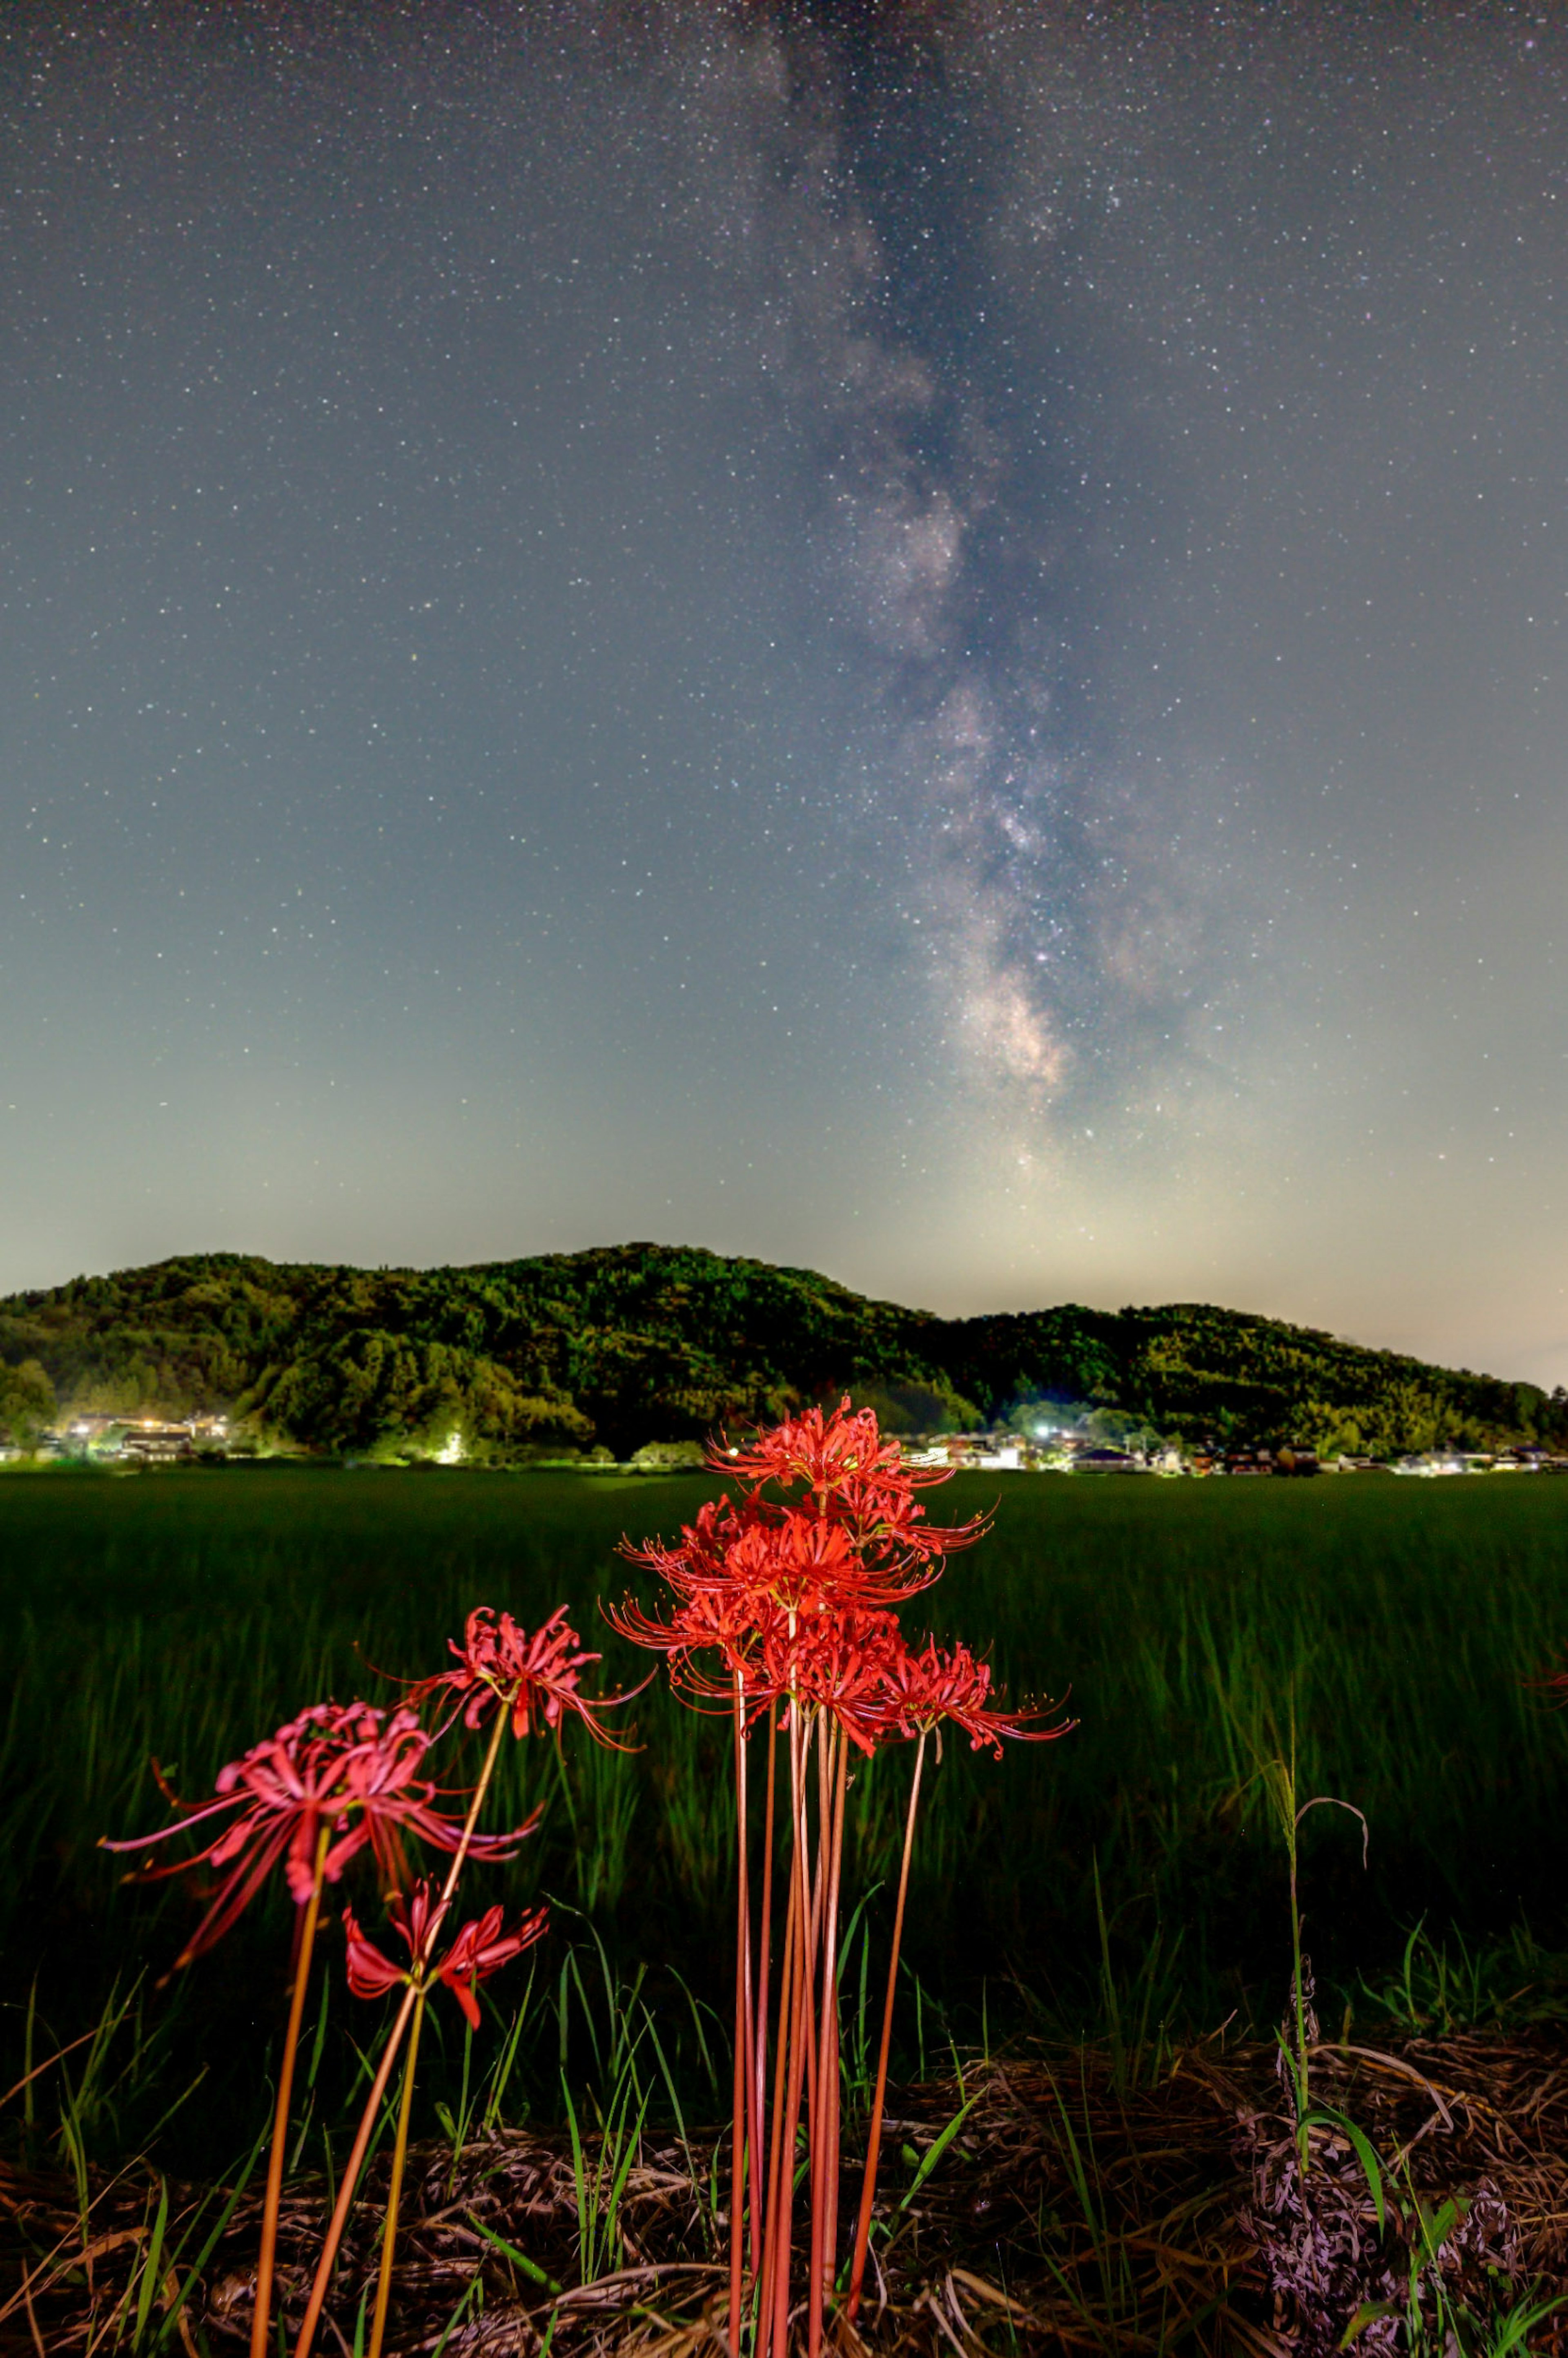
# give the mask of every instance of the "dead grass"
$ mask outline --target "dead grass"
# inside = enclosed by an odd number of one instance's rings
[[[858,2333],[837,2327],[844,2352],[994,2358],[1027,2353],[1171,2351],[1281,2358],[1314,2339],[1300,2290],[1281,2265],[1265,2201],[1292,2151],[1270,2048],[1209,2043],[1167,2058],[1153,2084],[1119,2085],[1110,2056],[1092,2049],[977,2064],[963,2080],[900,2090],[890,2105],[877,2277]],[[405,2358],[551,2352],[554,2358],[682,2358],[723,2348],[725,2279],[708,2195],[711,2147],[646,2135],[622,2198],[620,2266],[586,2286],[578,2281],[578,2195],[566,2138],[518,2128],[463,2147],[427,2147],[411,2158],[389,2347]],[[1568,2296],[1568,2038],[1544,2029],[1523,2038],[1411,2039],[1386,2051],[1322,2046],[1314,2054],[1314,2098],[1341,2110],[1365,2131],[1400,2184],[1430,2204],[1490,2189],[1489,2252],[1507,2248],[1509,2299],[1530,2286]],[[134,2347],[140,2308],[142,2353],[158,2347],[221,2357],[248,2335],[258,2201],[246,2193],[200,2277],[178,2263],[149,2288],[145,2275],[161,2181],[142,2165],[89,2184],[85,2222],[70,2183],[0,2170],[0,2350],[84,2358]],[[322,2348],[351,2353],[362,2299],[373,2277],[382,2180],[374,2168],[345,2245]],[[1342,2136],[1314,2131],[1314,2172],[1381,2266],[1400,2264],[1398,2231],[1379,2239],[1364,2174]],[[292,2323],[301,2307],[321,2229],[326,2190],[303,2180],[287,2202],[280,2247],[280,2296]],[[172,2187],[164,2250],[174,2249],[201,2190]],[[963,2123],[924,2182],[914,2185],[919,2161],[967,2102]],[[1530,2349],[1568,2350],[1568,2332],[1554,2316],[1531,2335]]]

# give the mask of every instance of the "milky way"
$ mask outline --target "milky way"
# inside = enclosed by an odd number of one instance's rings
[[[1568,178],[1563,32],[1544,12],[1052,8],[571,7],[7,15],[0,608],[3,1282],[16,1285],[207,1244],[351,1260],[477,1259],[647,1234],[792,1260],[944,1310],[1060,1298],[1217,1297],[1554,1380],[1568,1370],[1563,985]]]

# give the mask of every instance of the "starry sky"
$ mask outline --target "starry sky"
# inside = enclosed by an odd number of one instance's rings
[[[1568,1378],[1568,16],[1530,6],[718,3],[12,5],[0,45],[0,1288],[211,1248],[368,1263],[468,1261],[645,1238],[762,1256],[939,1311],[1205,1298],[1548,1384]]]

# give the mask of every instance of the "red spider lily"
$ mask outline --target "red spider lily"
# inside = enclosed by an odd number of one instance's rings
[[[776,1627],[762,1648],[759,1707],[775,1699],[788,1705],[781,1724],[789,1728],[795,1713],[823,1712],[863,1755],[870,1757],[882,1739],[900,1731],[898,1681],[906,1649],[894,1615],[885,1610],[858,1611],[847,1608],[806,1619],[793,1630]]]
[[[762,1435],[742,1451],[717,1444],[708,1453],[710,1466],[752,1487],[745,1499],[708,1502],[676,1544],[621,1545],[623,1555],[660,1574],[683,1597],[708,1588],[750,1593],[795,1613],[901,1605],[939,1575],[941,1558],[983,1535],[988,1517],[956,1527],[927,1526],[914,1490],[950,1478],[946,1470],[903,1468],[897,1443],[881,1441],[873,1412],[852,1412],[847,1399],[830,1418],[814,1409]],[[769,1487],[806,1486],[808,1495],[784,1503],[761,1495]]]
[[[368,1942],[349,1914],[351,1985],[365,1996],[403,1983],[404,1993],[366,2102],[320,2255],[296,2347],[296,2358],[308,2358],[348,2218],[354,2187],[402,2040],[408,2039],[376,2306],[370,2343],[371,2358],[379,2358],[385,2328],[395,2235],[419,2039],[427,1992],[434,1979],[450,1986],[471,2026],[478,2028],[477,1984],[543,1933],[546,1911],[537,1909],[507,1935],[499,1906],[464,1927],[438,1963],[431,1961],[434,1941],[467,1856],[494,1853],[473,1834],[509,1728],[516,1739],[535,1732],[561,1736],[568,1717],[580,1719],[594,1741],[615,1750],[630,1749],[603,1723],[600,1714],[631,1700],[631,1694],[583,1696],[580,1676],[600,1656],[583,1650],[561,1606],[531,1636],[508,1614],[480,1606],[467,1617],[463,1643],[448,1642],[455,1667],[410,1686],[411,1699],[453,1698],[442,1734],[459,1718],[472,1731],[490,1722],[484,1757],[438,1899],[432,1905],[427,1886],[418,1887],[406,1910],[398,1902],[392,1918],[411,1955],[408,1968],[398,1970]]]
[[[646,1613],[634,1598],[626,1598],[620,1607],[604,1607],[607,1621],[633,1643],[667,1655],[672,1681],[689,1699],[729,1698],[734,1676],[741,1676],[750,1687],[760,1652],[773,1625],[786,1618],[766,1600],[742,1589],[730,1594],[705,1587],[680,1603],[666,1621]],[[723,1665],[722,1676],[713,1676],[700,1668],[694,1658],[708,1651],[719,1653]]]
[[[640,1548],[623,1541],[621,1553],[654,1572],[684,1600],[726,1599],[731,1615],[741,1617],[748,1604],[760,1620],[771,1607],[794,1616],[901,1604],[938,1575],[926,1568],[926,1553],[899,1545],[890,1552],[857,1537],[851,1526],[810,1504],[780,1505],[752,1497],[741,1502],[709,1502],[674,1547],[656,1541]],[[948,1536],[936,1528],[917,1534],[922,1542]],[[633,1628],[618,1621],[623,1635],[633,1636]],[[656,1635],[636,1642],[660,1642]]]
[[[343,1920],[348,1938],[347,1975],[352,1994],[366,1998],[383,1996],[398,1986],[420,1987],[437,1980],[449,1986],[472,2028],[481,2027],[476,1986],[542,1936],[547,1926],[548,1909],[542,1906],[528,1912],[510,1934],[503,1931],[503,1910],[498,1904],[463,1925],[442,1958],[434,1961],[430,1953],[448,1904],[433,1900],[428,1882],[416,1882],[406,1906],[395,1892],[387,1902],[388,1918],[409,1952],[409,1964],[398,1966],[363,1935],[351,1910],[344,1910]]]
[[[643,1550],[622,1543],[623,1554],[659,1572],[682,1602],[669,1623],[649,1616],[633,1599],[606,1617],[631,1640],[678,1656],[705,1647],[718,1647],[738,1668],[778,1619],[786,1619],[792,1628],[803,1618],[887,1603],[904,1594],[901,1587],[889,1589],[871,1576],[845,1529],[803,1509],[776,1509],[748,1501],[738,1509],[724,1500],[717,1513],[682,1535],[690,1544],[670,1550],[658,1541]]]
[[[981,1537],[989,1519],[981,1515],[964,1526],[926,1528],[914,1492],[951,1479],[949,1469],[905,1468],[898,1442],[881,1436],[874,1411],[853,1412],[848,1395],[831,1415],[816,1407],[760,1434],[745,1446],[730,1446],[722,1438],[708,1453],[710,1466],[751,1486],[754,1494],[770,1484],[784,1488],[798,1487],[814,1494],[820,1510],[846,1525],[860,1548],[876,1542],[900,1546],[924,1560],[949,1552]]]
[[[705,1585],[724,1585],[726,1554],[741,1530],[734,1501],[728,1497],[702,1503],[695,1524],[682,1527],[680,1542],[671,1548],[656,1538],[639,1548],[623,1539],[619,1552],[657,1573],[684,1595]]]
[[[351,1909],[344,1909],[342,1919],[347,1935],[347,1975],[351,1994],[368,2000],[410,1982],[411,1968],[394,1963],[364,1936]],[[385,1912],[409,1950],[412,1962],[425,1955],[451,1903],[432,1898],[431,1884],[423,1878],[416,1883],[406,1904],[398,1891],[388,1895]]]
[[[613,1750],[631,1749],[601,1724],[599,1713],[629,1701],[636,1691],[589,1699],[578,1692],[581,1672],[601,1657],[582,1650],[577,1633],[568,1625],[562,1606],[531,1636],[508,1614],[484,1606],[469,1613],[462,1644],[448,1641],[458,1666],[416,1684],[410,1692],[416,1702],[446,1691],[460,1699],[464,1725],[477,1730],[495,1702],[510,1714],[512,1733],[520,1739],[537,1728],[557,1733],[568,1714],[580,1719],[594,1740]]]
[[[729,2347],[740,2358],[749,2226],[757,2358],[788,2358],[797,2134],[806,2124],[811,2194],[806,2336],[808,2358],[821,2358],[826,2305],[835,2280],[840,2174],[838,1942],[849,1757],[906,1736],[915,1741],[878,2071],[871,2145],[878,2147],[911,1853],[927,1736],[949,1721],[1000,1754],[1003,1736],[1045,1737],[1065,1730],[1028,1726],[1040,1714],[995,1708],[989,1670],[963,1648],[909,1653],[895,1611],[941,1575],[946,1557],[983,1535],[987,1516],[956,1527],[929,1527],[916,1491],[948,1478],[946,1470],[910,1471],[870,1410],[855,1413],[847,1399],[830,1414],[813,1408],[738,1448],[712,1445],[707,1463],[743,1487],[741,1498],[707,1503],[676,1542],[622,1543],[622,1555],[659,1575],[674,1595],[666,1618],[630,1598],[608,1617],[624,1638],[667,1656],[672,1682],[687,1698],[733,1714],[737,1849],[735,2071],[732,2094]],[[766,1721],[760,1920],[752,1921],[748,1734]],[[875,2176],[874,2151],[867,2168],[851,2277],[850,2317],[860,2296]],[[788,1810],[788,1850],[775,1924],[776,1809]],[[781,1792],[777,1738],[785,1737],[787,1788]]]
[[[743,1446],[730,1446],[722,1440],[708,1451],[711,1465],[757,1487],[766,1483],[801,1484],[823,1493],[841,1488],[853,1479],[874,1478],[878,1474],[903,1476],[898,1442],[882,1439],[874,1411],[853,1412],[847,1395],[830,1417],[815,1406],[796,1417],[786,1417]]]
[[[1047,1742],[1069,1732],[1077,1723],[1062,1719],[1048,1726],[1031,1727],[1026,1723],[1045,1717],[1045,1708],[1007,1713],[988,1705],[992,1676],[989,1664],[978,1660],[961,1642],[946,1651],[930,1641],[921,1652],[890,1656],[887,1662],[888,1695],[884,1732],[912,1737],[939,1730],[948,1721],[968,1734],[972,1750],[989,1745],[998,1759],[1002,1757],[1002,1738]]]
[[[845,1526],[793,1506],[768,1520],[751,1519],[729,1553],[726,1570],[736,1585],[790,1616],[816,1616],[872,1603],[883,1604],[901,1592],[877,1584]]]
[[[633,1598],[606,1616],[628,1640],[668,1655],[672,1681],[689,1700],[730,1705],[737,1678],[744,1684],[748,1723],[773,1703],[797,1698],[803,1707],[828,1701],[829,1692],[847,1706],[850,1676],[858,1694],[869,1704],[878,1677],[869,1647],[902,1644],[893,1615],[868,1599],[858,1561],[842,1531],[792,1510],[782,1521],[745,1529],[730,1552],[727,1585],[704,1583],[681,1598],[667,1620],[650,1615]],[[708,1671],[697,1658],[717,1653],[720,1668]],[[872,1585],[873,1601],[886,1593]]]
[[[296,1904],[307,1904],[316,1886],[318,1851],[326,1836],[319,1873],[336,1882],[351,1858],[368,1845],[386,1880],[403,1872],[401,1837],[411,1833],[440,1850],[454,1852],[461,1837],[461,1827],[435,1809],[440,1788],[418,1773],[434,1739],[407,1705],[390,1714],[357,1701],[344,1706],[328,1701],[312,1706],[218,1773],[213,1800],[185,1812],[174,1823],[149,1835],[103,1844],[115,1853],[143,1849],[225,1813],[236,1812],[205,1847],[183,1859],[144,1870],[145,1880],[157,1879],[202,1865],[228,1870],[200,1922],[176,1962],[181,1967],[222,1939],[279,1863]],[[478,1838],[470,1846],[491,1860],[509,1858],[536,1822],[536,1814],[509,1833]]]

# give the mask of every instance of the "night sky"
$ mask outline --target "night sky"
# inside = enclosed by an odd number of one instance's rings
[[[0,47],[0,1288],[213,1248],[365,1263],[469,1261],[648,1238],[813,1266],[863,1290],[946,1311],[1204,1298],[1552,1384],[1568,1371],[1568,12],[1522,6],[649,5],[10,5]]]

